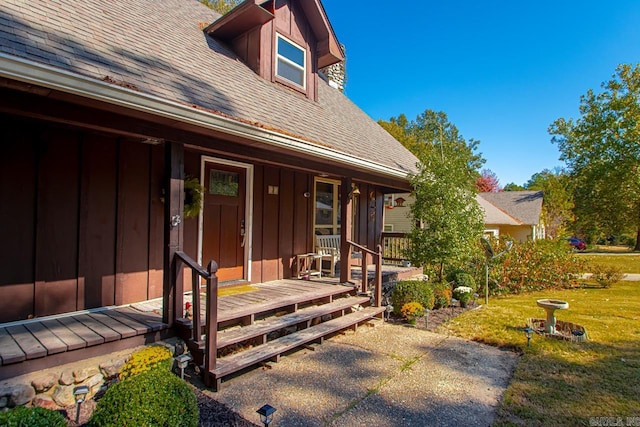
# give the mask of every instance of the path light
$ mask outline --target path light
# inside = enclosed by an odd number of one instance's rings
[[[191,355],[184,353],[186,354],[180,354],[173,359],[177,362],[176,363],[180,370],[180,375],[181,379],[184,379],[184,371],[187,366],[192,359]]]
[[[266,404],[256,411],[260,416],[260,419],[264,426],[264,427],[268,427],[271,422],[272,422],[273,418],[273,415],[277,409],[268,404]]]
[[[85,400],[90,391],[89,387],[85,385],[74,387],[73,391],[74,397],[77,404],[77,409],[75,422],[76,426],[79,422],[80,411],[81,405]]]
[[[572,329],[572,334],[576,341],[580,341],[582,340],[584,335],[584,331],[576,329],[574,329],[573,331]]]
[[[530,341],[533,335],[534,331],[530,326],[527,326],[527,327],[523,329],[523,331],[525,334],[527,338],[527,345],[529,348],[530,344]]]
[[[387,316],[387,320],[389,320],[392,312],[394,308],[391,304],[388,304],[385,309]]]

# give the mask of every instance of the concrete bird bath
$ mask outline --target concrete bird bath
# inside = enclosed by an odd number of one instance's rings
[[[553,335],[556,331],[556,325],[555,310],[562,309],[568,309],[569,307],[568,302],[559,300],[549,299],[542,299],[537,301],[537,305],[541,307],[546,311],[545,332]]]

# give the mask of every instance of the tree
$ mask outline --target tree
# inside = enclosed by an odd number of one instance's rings
[[[477,192],[500,192],[501,189],[497,175],[489,169],[483,169],[480,174],[476,181]]]
[[[502,191],[522,191],[526,189],[522,186],[514,183],[508,183],[503,187]]]
[[[562,159],[566,162],[575,186],[574,196],[576,224],[589,233],[603,232],[607,234],[619,234],[631,229],[635,230],[636,242],[634,250],[640,250],[640,64],[623,64],[618,66],[611,80],[602,84],[602,92],[596,94],[593,90],[589,90],[580,99],[580,117],[576,120],[559,118],[548,128],[554,143],[558,144]]]
[[[541,172],[534,174],[531,178],[525,185],[527,190],[539,190],[543,191],[544,197],[544,201],[542,209],[542,216],[548,237],[559,237],[566,233],[567,227],[572,226],[573,216],[573,198],[570,178],[563,169],[558,168],[553,171],[546,169]]]
[[[410,234],[412,245],[410,260],[416,265],[429,265],[437,269],[438,279],[443,280],[445,268],[452,266],[458,266],[472,254],[483,231],[483,214],[475,199],[475,181],[480,167],[484,161],[479,154],[475,153],[479,142],[472,140],[467,141],[460,135],[456,126],[449,122],[445,113],[427,110],[410,123],[403,115],[381,123],[419,158],[419,172],[412,179],[414,202],[411,207],[411,212],[415,221],[422,223],[423,227],[415,227]]]
[[[213,10],[223,15],[232,9],[239,4],[242,0],[200,0],[200,2],[208,7]]]

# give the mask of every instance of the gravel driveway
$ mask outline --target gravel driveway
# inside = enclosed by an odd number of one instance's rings
[[[259,421],[256,410],[267,402],[277,409],[272,426],[423,426],[428,425],[449,426],[470,425],[487,426],[492,424],[495,410],[512,375],[517,359],[516,354],[477,343],[401,325],[375,322],[375,327],[361,326],[355,334],[351,332],[327,340],[313,350],[304,349],[284,357],[270,369],[261,368],[225,382],[218,393],[205,392],[218,401],[225,404],[248,420]]]

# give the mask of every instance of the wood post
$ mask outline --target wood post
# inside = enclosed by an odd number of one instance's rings
[[[340,233],[341,237],[340,244],[340,282],[345,283],[351,280],[350,260],[351,258],[351,246],[348,242],[352,239],[352,216],[353,204],[351,198],[351,192],[352,180],[349,176],[341,180],[340,194],[341,196],[341,222]]]
[[[216,262],[212,260],[207,266],[207,270],[209,274],[207,281],[207,299],[206,322],[206,349],[204,371],[204,381],[206,386],[211,387],[214,381],[211,372],[216,369],[217,353],[217,340],[218,318],[218,279],[216,273],[218,270],[218,266]],[[214,389],[218,389],[220,383],[217,383]]]
[[[382,246],[377,244],[377,254],[375,257],[375,303],[376,308],[382,306]]]
[[[183,249],[183,229],[182,224],[184,180],[184,148],[183,144],[172,142],[165,142],[166,172],[164,190],[165,194],[164,211],[164,230],[165,244],[163,268],[163,322],[171,327],[175,324],[175,319],[182,316],[183,302],[183,284],[182,275],[174,253]],[[179,219],[180,223],[175,226],[171,224],[174,217],[174,223]]]

